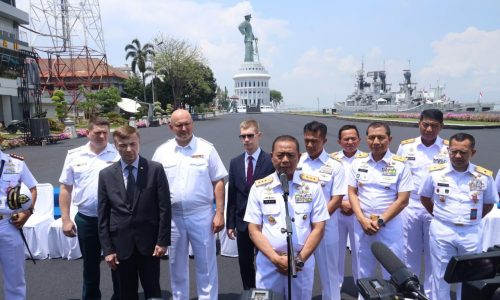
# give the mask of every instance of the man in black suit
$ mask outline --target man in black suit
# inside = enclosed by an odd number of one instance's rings
[[[234,239],[237,235],[237,243],[240,272],[244,289],[247,290],[255,287],[255,272],[254,263],[255,247],[249,236],[247,223],[243,221],[246,209],[249,192],[254,181],[265,177],[275,171],[271,161],[271,156],[267,153],[261,150],[259,143],[261,136],[258,122],[254,120],[247,120],[240,123],[240,133],[239,137],[245,150],[244,153],[232,159],[230,163],[228,189],[227,218],[227,234],[230,239]]]
[[[159,283],[160,271],[160,257],[164,255],[170,243],[171,213],[170,193],[165,173],[161,164],[147,160],[139,155],[140,134],[134,127],[124,126],[115,130],[113,134],[114,143],[121,157],[119,161],[99,172],[98,191],[98,213],[99,235],[106,262],[118,275],[120,300],[138,299],[138,276],[144,291],[145,298],[161,298],[161,292]]]

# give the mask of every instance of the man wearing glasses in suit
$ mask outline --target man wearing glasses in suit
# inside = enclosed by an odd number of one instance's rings
[[[227,234],[230,239],[235,239],[237,235],[237,244],[239,260],[240,272],[244,289],[247,290],[255,287],[255,272],[254,263],[255,247],[249,236],[247,223],[243,221],[246,209],[249,191],[254,181],[265,177],[274,172],[274,168],[272,164],[270,154],[263,151],[260,147],[260,142],[261,134],[258,122],[254,120],[245,120],[240,125],[240,133],[239,138],[243,145],[245,152],[232,159],[230,163],[228,187],[227,220]]]

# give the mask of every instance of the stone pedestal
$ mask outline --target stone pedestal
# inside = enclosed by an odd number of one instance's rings
[[[135,117],[131,117],[130,116],[128,125],[132,127],[137,128],[136,121]]]
[[[64,132],[69,134],[71,140],[77,137],[76,129],[75,126],[75,122],[69,118],[66,118],[63,123],[64,123],[65,127]]]

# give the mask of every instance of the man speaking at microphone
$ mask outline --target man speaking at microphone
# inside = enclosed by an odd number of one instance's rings
[[[276,293],[287,295],[288,285],[287,235],[281,231],[286,228],[285,218],[286,214],[285,206],[287,204],[292,224],[292,239],[294,251],[293,255],[297,266],[297,277],[292,279],[291,291],[293,299],[311,299],[314,274],[314,257],[311,256],[318,245],[324,233],[325,223],[329,218],[325,200],[317,177],[300,172],[295,172],[300,156],[298,140],[288,135],[283,135],[276,138],[273,143],[271,157],[276,172],[255,182],[250,191],[244,221],[248,222],[248,228],[250,237],[259,251],[256,258],[256,288],[272,289]],[[289,192],[288,200],[285,205],[283,197],[283,188],[279,178],[282,173],[283,184]]]

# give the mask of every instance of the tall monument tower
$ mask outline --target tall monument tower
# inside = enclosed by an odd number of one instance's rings
[[[245,106],[247,107],[247,111],[259,112],[261,106],[270,106],[270,98],[269,81],[271,77],[260,61],[258,50],[258,39],[253,35],[252,28],[250,23],[251,15],[246,15],[244,20],[239,26],[239,30],[244,37],[245,51],[244,61],[237,72],[233,77],[235,94],[238,98],[238,105]]]

